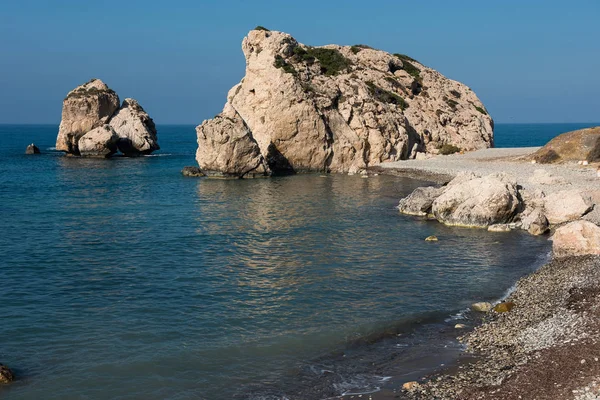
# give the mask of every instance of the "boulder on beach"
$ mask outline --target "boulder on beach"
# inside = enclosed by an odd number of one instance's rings
[[[431,208],[434,200],[442,194],[445,188],[440,188],[429,186],[427,187],[418,187],[408,196],[399,201],[398,209],[401,213],[409,215],[426,216],[431,213]]]
[[[478,312],[488,312],[492,310],[492,304],[488,302],[478,302],[473,304],[472,303],[471,308],[472,310]]]
[[[432,212],[437,220],[448,225],[476,227],[486,227],[497,224],[505,224],[511,222],[522,204],[517,192],[516,182],[509,176],[502,174],[493,174],[483,177],[472,178],[461,176],[450,182],[447,188],[432,204]]]
[[[571,162],[583,161],[592,162],[600,161],[600,127],[594,127],[565,133],[557,136],[536,152],[532,156],[535,161],[539,163],[546,163]]]
[[[526,211],[521,217],[522,229],[527,230],[530,234],[535,235],[541,235],[549,231],[549,224],[548,220],[540,208],[534,208]]]
[[[80,155],[86,157],[92,157],[105,158],[110,156],[117,151],[117,143],[119,139],[116,133],[110,125],[106,124],[88,132],[79,139],[78,146]]]
[[[121,106],[111,118],[109,124],[117,133],[119,139],[117,144],[120,152],[127,156],[136,156],[149,154],[156,150],[160,149],[157,140],[157,133],[155,125],[153,121],[135,99],[128,98],[123,101]]]
[[[548,194],[544,200],[544,213],[550,224],[554,225],[576,220],[580,218],[594,207],[590,198],[578,190],[566,190]]]
[[[551,238],[553,245],[553,253],[555,257],[579,256],[588,255],[600,255],[600,227],[588,221],[579,220],[565,225],[558,228]]]
[[[112,146],[112,140],[105,142],[106,146],[103,150],[98,136],[101,132],[104,139],[109,132],[104,129],[100,131],[95,130],[109,124],[117,137],[117,147],[125,156],[133,156],[149,154],[159,148],[157,141],[157,132],[153,121],[136,100],[127,98],[120,107],[118,95],[99,79],[93,79],[88,82],[72,90],[63,101],[62,117],[56,144],[56,149],[75,156],[109,156],[115,153]],[[88,136],[91,131],[95,131],[92,135]],[[80,148],[84,145],[85,151]],[[88,137],[82,142],[84,136]]]
[[[27,146],[25,153],[26,155],[39,154],[40,154],[40,149],[33,143],[31,143],[31,144]]]
[[[15,380],[15,376],[13,372],[6,366],[2,364],[0,364],[0,384],[8,384],[14,381]]]
[[[286,33],[259,29],[250,32],[243,41],[242,47],[246,60],[246,72],[243,80],[229,91],[223,112],[196,128],[198,141],[197,162],[206,175],[245,176],[287,174],[297,172],[358,172],[378,163],[406,159],[412,154],[437,153],[443,145],[454,145],[466,151],[493,146],[493,122],[480,100],[467,86],[447,78],[406,55],[391,54],[364,46],[333,46],[313,47],[302,44]]]
[[[504,313],[509,312],[515,307],[515,303],[511,302],[502,302],[493,307],[493,311],[494,311],[498,313]]]

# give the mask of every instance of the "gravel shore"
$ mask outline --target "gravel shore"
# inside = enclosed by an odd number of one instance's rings
[[[529,147],[527,148],[499,148],[485,149],[463,154],[458,154],[443,156],[436,156],[432,158],[423,160],[407,160],[383,163],[371,168],[371,171],[387,174],[401,175],[423,179],[428,179],[438,182],[445,182],[462,172],[472,172],[482,176],[502,171],[514,176],[519,183],[528,189],[540,189],[548,193],[562,190],[575,189],[586,189],[600,186],[600,180],[597,175],[596,166],[589,165],[585,166],[574,163],[570,164],[531,164],[531,155],[540,147]],[[555,179],[535,179],[536,170],[542,170],[546,172],[545,176],[549,176]]]
[[[576,399],[600,399],[600,256],[558,258],[542,267],[536,272],[520,280],[506,301],[514,303],[514,308],[510,312],[500,313],[493,311],[486,314],[484,323],[459,339],[467,346],[467,352],[475,357],[455,368],[426,377],[410,390],[397,394],[393,398],[434,399],[547,399],[551,400]],[[369,172],[407,176],[443,183],[466,171],[482,176],[502,172],[512,175],[521,187],[527,190],[539,190],[545,194],[574,189],[585,192],[595,198],[600,192],[600,179],[597,175],[598,165],[562,164],[535,164],[530,161],[537,148],[485,149],[471,153],[386,163],[371,168]],[[600,223],[598,209],[584,218]]]

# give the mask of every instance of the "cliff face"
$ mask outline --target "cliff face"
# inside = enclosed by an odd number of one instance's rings
[[[153,121],[135,99],[125,99],[121,107],[118,95],[99,79],[93,79],[69,92],[63,102],[62,117],[56,143],[56,149],[77,156],[108,157],[115,153],[117,149],[127,156],[132,156],[148,154],[159,149],[155,125]]]
[[[377,163],[409,158],[417,152],[437,153],[442,145],[451,144],[467,151],[493,146],[493,121],[476,95],[465,85],[448,79],[407,56],[395,55],[361,46],[339,46],[309,47],[299,43],[287,33],[254,29],[243,41],[243,50],[246,60],[246,73],[241,82],[230,90],[223,113],[197,127],[198,147],[196,158],[201,169],[209,175],[234,176],[251,176],[310,171],[355,172]]]

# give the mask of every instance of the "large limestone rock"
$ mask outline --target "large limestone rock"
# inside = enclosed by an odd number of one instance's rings
[[[478,227],[487,227],[491,225],[511,222],[522,205],[517,191],[516,182],[508,176],[501,174],[494,174],[484,177],[477,177],[470,179],[461,176],[456,178],[457,182],[452,181],[444,192],[432,203],[432,212],[438,221],[451,225]]]
[[[398,207],[401,213],[409,215],[426,216],[431,213],[432,203],[444,192],[444,188],[428,187],[417,187],[411,194],[400,201]]]
[[[117,151],[117,142],[120,140],[116,133],[110,125],[104,125],[88,132],[80,138],[78,144],[80,155],[87,157],[96,157],[105,158],[110,156]]]
[[[6,366],[2,364],[0,364],[0,385],[12,383],[15,379],[15,376],[12,370],[11,370]]]
[[[593,208],[593,204],[589,198],[577,190],[566,190],[549,194],[545,197],[544,212],[549,222],[553,225],[576,220],[585,214]]]
[[[586,255],[600,255],[600,227],[590,222],[579,220],[565,225],[558,228],[552,237],[553,245],[553,252],[555,257],[577,256]]]
[[[540,163],[550,163],[574,161],[584,161],[593,162],[600,161],[600,127],[594,127],[565,133],[556,137],[535,153],[533,155],[533,159]]]
[[[70,155],[82,156],[105,157],[112,155],[118,149],[126,156],[135,156],[149,154],[158,149],[156,126],[153,121],[136,100],[129,98],[125,99],[119,108],[119,96],[99,79],[94,79],[69,92],[63,103],[62,118],[57,139],[56,149],[63,151]],[[114,138],[110,132],[118,137],[115,148]],[[111,127],[110,131],[105,128],[107,124]]]
[[[109,124],[117,133],[119,137],[118,148],[125,156],[132,156],[149,154],[160,148],[157,142],[157,133],[155,125],[153,121],[136,100],[129,98],[124,100],[122,105],[112,117]]]
[[[90,131],[105,124],[119,107],[119,99],[118,95],[99,79],[92,79],[92,80],[80,86],[69,92],[63,102],[62,117],[56,144],[56,149],[74,155],[80,155],[78,143],[80,138]]]
[[[434,153],[444,144],[453,144],[467,151],[493,146],[493,121],[476,95],[465,85],[448,79],[408,57],[362,47],[337,46],[309,47],[299,43],[289,35],[281,32],[254,30],[244,40],[242,46],[246,61],[246,73],[241,82],[230,90],[223,113],[197,127],[198,144],[197,159],[200,168],[209,175],[236,176],[270,174],[310,171],[355,172],[376,163],[408,158],[411,151]]]

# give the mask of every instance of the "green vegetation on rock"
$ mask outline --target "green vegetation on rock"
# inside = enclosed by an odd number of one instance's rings
[[[259,25],[260,26],[255,27],[254,30],[265,31],[270,32],[270,30],[269,29]]]
[[[448,105],[454,111],[456,111],[458,103],[457,101],[451,99],[445,98],[444,99],[445,101]]]
[[[439,154],[443,155],[447,155],[456,153],[461,151],[462,150],[458,147],[450,144],[443,144],[439,149]]]
[[[482,108],[477,106],[474,106],[476,110],[485,115],[489,115],[488,114],[485,109]]]
[[[65,99],[79,98],[89,96],[107,94],[116,94],[115,90],[110,89],[102,90],[95,87],[87,88],[81,87],[75,90],[74,90],[67,95]],[[88,83],[94,82],[97,79],[91,79]]]
[[[293,75],[297,75],[297,72],[293,65],[290,64],[286,62],[284,58],[280,55],[276,55],[274,65],[276,68],[280,68],[284,70],[284,72],[289,73]]]
[[[316,48],[309,48],[303,58],[312,57],[318,60],[321,67],[321,71],[327,76],[332,76],[347,71],[352,64],[350,60],[345,57],[336,49]]]
[[[387,91],[377,86],[372,82],[366,82],[370,92],[377,100],[386,103],[395,104],[400,106],[402,110],[408,109],[408,105],[402,97],[392,92]]]

